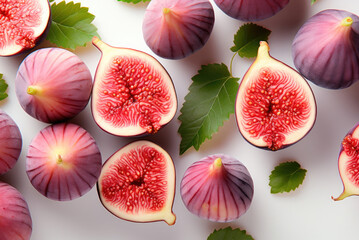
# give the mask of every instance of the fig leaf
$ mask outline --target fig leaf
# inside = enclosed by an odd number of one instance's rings
[[[234,36],[234,41],[233,39],[234,46],[229,49],[233,52],[237,52],[240,57],[252,58],[257,56],[257,53],[260,41],[267,41],[271,31],[265,28],[253,23],[249,23],[241,26],[237,32]]]
[[[129,3],[138,4],[136,3],[143,2],[148,2],[151,0],[116,0],[119,1]]]
[[[92,23],[95,17],[93,14],[89,13],[87,7],[81,7],[81,3],[76,3],[76,4],[72,1],[68,3],[64,1],[57,4],[55,1],[51,6],[52,18],[51,26],[46,39],[55,44],[59,47],[74,49],[78,46],[86,46],[87,42],[91,41],[93,36],[98,36],[97,29]]]
[[[219,126],[223,125],[223,122],[229,118],[230,114],[234,113],[236,94],[239,86],[238,82],[239,78],[233,78],[226,65],[222,63],[223,64],[215,64],[203,65],[196,75],[192,78],[193,82],[189,88],[189,93],[185,96],[185,101],[181,109],[181,114],[178,118],[181,122],[181,124],[178,131],[182,138],[180,145],[180,154],[182,154],[192,146],[197,150],[204,141],[211,138],[212,134],[218,131]]]
[[[317,0],[311,0],[311,4],[313,5]]]
[[[301,185],[305,177],[307,171],[306,169],[302,169],[299,163],[294,161],[289,161],[291,162],[286,162],[282,163],[275,167],[271,174],[269,178],[270,180],[269,184],[271,187],[271,193],[275,194],[276,193],[289,192],[296,189],[300,185]]]
[[[6,91],[8,87],[8,84],[6,82],[3,78],[3,74],[0,74],[0,101],[3,100],[8,97],[8,93],[7,95]]]
[[[231,227],[227,227],[227,228],[216,230],[208,236],[207,240],[254,240],[252,236],[247,234],[245,230],[241,230],[238,228],[232,229]]]

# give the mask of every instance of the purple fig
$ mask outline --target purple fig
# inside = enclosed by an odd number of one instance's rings
[[[257,21],[266,19],[273,16],[286,6],[289,2],[289,0],[230,0],[214,0],[218,7],[225,13],[233,18],[244,21]]]
[[[16,93],[21,106],[31,116],[43,122],[51,123],[58,122],[74,117],[84,109],[88,103],[91,94],[92,86],[92,77],[90,71],[81,59],[71,52],[64,49],[56,48],[46,48],[35,51],[26,57],[19,67],[15,81]]]
[[[152,51],[159,56],[164,58],[175,59],[183,58],[193,53],[203,47],[209,38],[213,28],[214,22],[214,11],[211,3],[207,0],[151,0],[146,10],[143,22],[143,34],[145,41]]]
[[[306,21],[304,25],[300,28],[295,37],[292,46],[292,54],[295,66],[302,75],[317,85],[325,88],[334,89],[344,88],[348,87],[359,79],[359,17],[349,12],[342,10],[327,9],[316,14]]]
[[[30,240],[31,235],[32,231],[32,221],[29,209],[27,204],[24,198],[20,192],[9,184],[0,181],[0,240]]]
[[[29,147],[26,162],[26,172],[33,186],[42,194],[50,199],[62,201],[75,199],[87,193],[95,184],[100,174],[102,162],[100,152],[95,141],[88,132],[76,124],[68,123],[58,123],[44,128],[32,141]]]
[[[202,218],[218,222],[229,222],[237,219],[247,211],[251,203],[253,196],[253,181],[246,167],[238,160],[223,154],[211,155],[200,160],[191,165],[186,171],[180,185],[181,196],[184,203],[190,212]]]
[[[18,159],[21,152],[22,144],[22,138],[21,133],[17,125],[10,116],[0,109],[0,167],[0,175],[5,173],[12,169],[16,163]]]
[[[6,1],[0,1],[0,56],[11,56],[33,48],[37,45],[44,39],[51,24],[51,12],[49,2],[48,0],[8,0]]]

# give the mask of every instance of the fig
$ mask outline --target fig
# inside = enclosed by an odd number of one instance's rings
[[[86,130],[75,124],[69,123],[58,123],[46,127],[38,133],[32,141],[29,147],[26,159],[26,172],[30,181],[36,190],[46,197],[50,199],[61,201],[70,200],[80,197],[89,191],[96,183],[101,171],[102,161],[100,152],[94,139]]]
[[[26,201],[21,193],[17,189],[6,183],[0,182],[0,239],[3,240],[30,240],[31,235],[32,231],[32,221],[30,212]]]
[[[285,7],[289,2],[289,0],[231,0],[213,0],[216,4],[224,13],[233,18],[244,21],[256,21],[263,20],[267,18],[272,17]]]
[[[167,152],[159,146],[149,141],[143,140],[139,140],[131,143],[125,146],[109,157],[103,165],[100,177],[97,184],[99,197],[101,202],[106,209],[114,215],[122,219],[135,222],[141,222],[164,221],[171,226],[175,223],[176,217],[172,211],[172,207],[175,190],[175,171],[173,161]]]
[[[266,41],[261,41],[256,60],[253,63],[243,78],[237,93],[235,114],[239,130],[243,137],[250,143],[258,147],[273,150],[277,150],[282,149],[302,139],[312,128],[315,122],[317,112],[315,99],[312,91],[306,80],[296,71],[287,65],[273,58],[269,54],[269,47]]]
[[[16,163],[20,155],[22,147],[22,138],[21,133],[17,125],[11,117],[6,113],[0,109],[0,165],[0,175],[5,173],[12,169]]]
[[[221,154],[215,154],[203,158],[193,164],[186,170],[180,186],[181,197],[188,210],[194,214],[202,218],[217,222],[229,222],[237,219],[247,211],[250,206],[253,196],[254,187],[252,178],[246,167],[238,160],[227,155]]]
[[[4,1],[0,1],[0,56],[11,56],[33,48],[37,45],[44,39],[51,24],[51,14],[49,2],[48,0],[6,0]]]
[[[306,21],[296,34],[292,44],[292,55],[295,66],[303,76],[318,86],[331,89],[338,89],[348,87],[359,79],[359,17],[352,13],[343,10],[327,9],[316,14]]]
[[[102,56],[97,68],[93,88],[91,104],[93,117],[98,126],[108,133],[119,136],[134,136],[155,133],[163,126],[170,122],[173,118],[177,109],[177,99],[175,90],[171,78],[163,66],[154,58],[148,54],[137,50],[132,49],[112,47],[95,37],[93,37],[93,44],[102,52]]]
[[[358,163],[359,157],[359,123],[357,123],[354,128],[351,129],[344,138],[342,142],[338,159],[338,167],[340,175],[343,185],[344,189],[340,196],[336,198],[332,197],[334,201],[341,200],[349,196],[355,195],[359,195],[359,167]]]
[[[209,38],[213,28],[215,17],[213,8],[211,4],[208,0],[151,0],[145,12],[142,28],[144,40],[150,49],[156,54],[161,57],[169,59],[180,59],[188,56],[203,47]]]
[[[15,81],[15,88],[17,97],[22,108],[31,116],[43,122],[52,123],[63,121],[72,118],[82,111],[88,103],[91,94],[92,86],[92,77],[90,71],[82,60],[77,56],[68,50],[57,48],[45,48],[36,51],[27,56],[21,64],[18,70]]]

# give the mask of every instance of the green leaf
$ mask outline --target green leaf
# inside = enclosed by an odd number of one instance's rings
[[[269,184],[271,187],[271,193],[275,193],[290,192],[291,190],[295,190],[303,181],[305,177],[307,170],[301,168],[300,164],[298,162],[292,161],[290,162],[286,162],[282,163],[275,167],[271,174],[269,178],[270,180]]]
[[[197,151],[205,139],[210,139],[213,133],[218,131],[219,126],[223,125],[223,122],[229,118],[230,114],[234,113],[234,108],[236,95],[238,88],[238,78],[232,77],[226,65],[222,63],[223,64],[211,64],[202,66],[197,75],[192,78],[193,82],[189,88],[189,93],[185,96],[185,101],[181,109],[181,114],[178,118],[181,122],[181,124],[178,131],[182,138],[180,145],[180,154],[182,154],[193,145]]]
[[[313,5],[317,0],[311,0],[311,4]]]
[[[0,101],[3,100],[8,97],[8,93],[7,95],[6,91],[8,87],[8,85],[3,78],[3,74],[0,74]]]
[[[88,8],[82,7],[80,3],[68,2],[63,1],[58,4],[54,2],[51,6],[52,18],[52,22],[47,38],[49,41],[55,44],[59,47],[74,49],[78,46],[85,46],[87,42],[91,41],[93,36],[98,36],[97,29],[92,23],[95,17],[95,16],[88,12]]]
[[[254,240],[252,236],[247,234],[245,230],[240,230],[239,228],[233,229],[230,227],[229,227],[222,229],[218,230],[214,230],[214,231],[212,234],[211,233],[207,239],[208,240]]]
[[[234,36],[234,46],[230,48],[232,52],[237,52],[239,56],[249,58],[256,57],[259,44],[260,41],[267,41],[271,31],[265,28],[260,26],[253,23],[249,23],[241,26],[237,32]]]
[[[151,0],[119,0],[117,1],[122,1],[123,2],[136,4],[140,2],[148,2]]]

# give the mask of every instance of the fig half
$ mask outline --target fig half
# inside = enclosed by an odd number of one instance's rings
[[[236,101],[236,119],[239,130],[246,140],[257,147],[274,150],[281,149],[294,143],[301,139],[310,131],[314,124],[316,117],[316,102],[312,91],[308,83],[300,74],[290,67],[283,63],[273,58],[269,54],[269,47],[267,42],[261,41],[257,57],[243,78],[238,91]]]
[[[110,157],[103,165],[97,186],[100,200],[105,208],[117,217],[127,220],[137,222],[149,222],[162,220],[170,225],[174,225],[176,217],[172,212],[172,207],[175,190],[175,169],[171,158],[167,152],[159,146],[151,142],[142,140],[129,144],[122,148]]]
[[[120,48],[113,47],[106,44],[96,37],[93,37],[93,44],[103,53],[97,68],[94,83],[92,95],[92,112],[94,119],[98,126],[107,132],[119,136],[134,136],[149,133],[155,133],[163,126],[170,122],[173,118],[177,109],[177,99],[175,90],[170,76],[161,64],[154,58],[148,54],[134,49]]]
[[[44,38],[51,23],[51,14],[49,0],[7,0],[5,1],[0,1],[0,56],[11,56],[32,48],[33,48]]]

